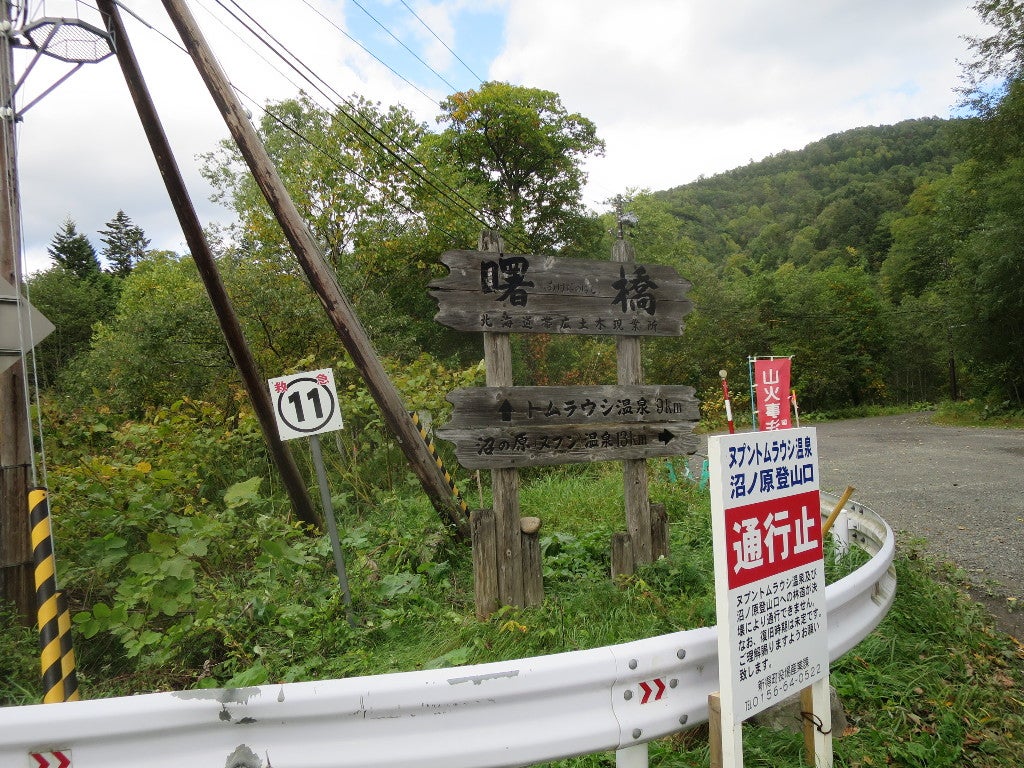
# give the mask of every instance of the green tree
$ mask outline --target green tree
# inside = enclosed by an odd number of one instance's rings
[[[78,355],[88,350],[94,325],[109,318],[116,304],[116,298],[107,281],[99,279],[83,279],[63,266],[56,265],[45,271],[31,276],[28,281],[32,304],[54,324],[55,330],[34,349],[41,386],[56,384],[59,373]]]
[[[105,246],[101,253],[110,265],[110,272],[117,277],[125,277],[131,272],[134,265],[143,258],[150,244],[150,239],[146,237],[142,228],[134,224],[122,209],[106,225],[106,229],[100,230],[101,239]]]
[[[47,250],[48,254],[61,266],[83,279],[99,275],[101,271],[100,263],[95,250],[85,235],[78,232],[75,222],[69,217],[63,223],[54,236]]]
[[[604,142],[598,138],[595,125],[581,114],[568,112],[554,92],[490,81],[478,89],[452,94],[442,104],[438,122],[448,127],[436,139],[436,149],[445,160],[461,169],[468,193],[503,233],[510,247],[529,252],[582,252],[590,255],[600,233],[598,223],[584,210],[581,195],[586,178],[582,163],[591,156],[604,154]]]
[[[293,200],[304,217],[379,350],[411,359],[433,342],[443,342],[446,351],[462,354],[466,341],[439,329],[431,320],[437,309],[427,290],[427,282],[443,273],[437,258],[445,250],[474,244],[481,225],[451,201],[457,200],[448,184],[450,171],[429,165],[417,154],[426,131],[403,106],[386,108],[352,95],[346,107],[329,113],[305,97],[269,105],[260,127],[262,138]],[[273,283],[275,273],[288,282],[298,274],[284,235],[233,144],[225,143],[219,150],[204,157],[203,174],[216,188],[216,199],[233,207],[240,220],[233,237],[239,244],[233,257],[259,262],[270,271],[262,276]]]
[[[233,380],[232,363],[193,261],[168,252],[153,251],[140,261],[124,281],[115,311],[109,320],[96,324],[90,351],[64,372],[60,384],[76,401],[85,402],[95,396],[122,412],[137,411],[149,405],[167,405],[183,397],[217,399],[228,404],[230,398],[226,385]]]

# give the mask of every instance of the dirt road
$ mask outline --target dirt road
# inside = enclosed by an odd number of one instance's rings
[[[856,488],[853,498],[879,513],[897,532],[897,546],[906,545],[913,537],[926,540],[924,550],[937,559],[956,563],[974,586],[971,594],[990,609],[1000,629],[1024,641],[1024,431],[1014,430],[945,427],[929,424],[929,414],[918,413],[841,421],[817,425],[822,490],[840,494],[848,484]]]

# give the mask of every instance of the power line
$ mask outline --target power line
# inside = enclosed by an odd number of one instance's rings
[[[422,64],[432,72],[454,92],[459,90],[453,85],[442,75],[421,58],[389,29],[382,23],[361,4],[356,0],[351,0],[352,3],[361,10],[393,39]]]
[[[436,39],[457,59],[476,80],[479,83],[484,83],[483,78],[476,74],[470,66],[453,50],[445,42],[442,38],[438,36],[424,20],[403,0],[401,0],[402,4],[424,27]]]
[[[457,210],[461,213],[468,214],[486,227],[492,226],[486,219],[487,214],[472,203],[459,192],[442,181],[436,182],[431,178],[434,174],[407,148],[377,125],[367,116],[361,113],[358,106],[339,94],[296,55],[282,43],[257,20],[240,6],[236,0],[230,0],[266,37],[282,50],[276,49],[233,11],[225,6],[223,0],[214,0],[251,34],[266,46],[325,98],[361,132],[417,178],[435,190]],[[364,120],[358,120],[346,111],[311,78],[315,78]],[[412,158],[412,164],[379,137],[384,137],[402,153]],[[374,127],[376,134],[367,128],[363,121]]]
[[[363,45],[360,41],[353,37],[333,20],[326,15],[307,0],[302,0],[305,5],[333,27],[341,34],[355,44],[393,74],[415,90],[428,100],[440,107],[440,103],[394,69],[375,54]]]

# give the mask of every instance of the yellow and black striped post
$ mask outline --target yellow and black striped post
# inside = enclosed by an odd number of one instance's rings
[[[437,467],[442,471],[445,480],[452,492],[454,498],[460,510],[468,520],[469,514],[469,508],[461,493],[457,487],[453,478],[444,466],[443,461],[437,453],[436,448],[432,439],[423,425],[417,412],[411,412],[410,415],[414,424],[425,443],[431,456],[435,462]]]
[[[46,488],[35,488],[29,492],[29,505],[41,654],[41,664],[44,693],[43,703],[55,703],[80,700],[72,641],[69,609],[62,593],[57,591],[53,542]]]

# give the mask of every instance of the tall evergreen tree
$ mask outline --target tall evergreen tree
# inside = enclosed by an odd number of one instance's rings
[[[132,270],[135,264],[147,253],[150,242],[142,228],[134,224],[123,210],[119,210],[113,219],[106,223],[106,229],[100,230],[101,240],[107,245],[102,251],[102,255],[110,265],[109,271],[115,276],[126,277]]]
[[[74,221],[68,216],[54,236],[47,250],[48,254],[60,265],[80,278],[84,279],[101,274],[101,267],[95,250],[85,235],[78,232]]]

